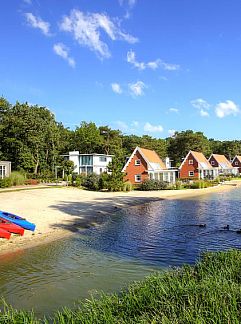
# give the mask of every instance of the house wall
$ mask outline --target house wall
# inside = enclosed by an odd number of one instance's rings
[[[94,155],[93,158],[93,172],[97,174],[102,174],[100,173],[106,172],[108,171],[107,167],[110,162],[112,161],[112,157],[110,156],[102,156]],[[101,158],[106,158],[106,161],[101,161]]]
[[[179,175],[180,179],[184,179],[187,178],[191,179],[195,179],[199,178],[198,166],[198,162],[196,161],[191,153],[190,152],[186,160],[182,166],[180,170]],[[194,176],[189,176],[189,171],[193,171],[194,172]],[[189,164],[190,159],[191,160],[193,160],[193,164]]]
[[[7,161],[0,161],[0,167],[1,171],[0,174],[0,179],[4,178],[5,177],[9,177],[11,173],[11,162]]]
[[[212,155],[209,160],[210,163],[212,167],[219,167],[219,164],[218,163]]]
[[[240,174],[241,172],[241,162],[236,158],[235,158],[232,163],[233,168],[234,167],[238,167],[238,170]],[[236,161],[238,163],[236,166]]]
[[[135,154],[133,157],[126,168],[125,172],[126,174],[124,178],[125,181],[129,181],[133,184],[139,184],[143,182],[145,180],[149,179],[149,178],[147,170],[147,164],[146,162],[138,151],[137,150]],[[135,179],[135,175],[137,175],[140,174],[141,176],[141,180],[140,182],[136,182]],[[138,160],[142,161],[140,162],[142,163],[138,166],[135,165],[135,161]]]
[[[79,151],[71,151],[73,152],[69,152],[69,157],[67,158],[71,161],[73,161],[74,165],[74,172],[78,173],[79,175],[79,168],[80,164],[79,161]]]

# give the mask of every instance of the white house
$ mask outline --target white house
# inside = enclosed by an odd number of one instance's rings
[[[67,159],[74,162],[74,172],[78,173],[79,174],[87,174],[85,175],[92,173],[100,174],[108,171],[107,167],[110,162],[112,162],[112,155],[100,154],[95,153],[87,154],[82,154],[78,152],[80,151],[72,151],[68,153],[70,154],[62,155],[63,157]]]
[[[9,161],[0,161],[0,179],[3,179],[5,177],[9,177],[11,173],[11,162]]]

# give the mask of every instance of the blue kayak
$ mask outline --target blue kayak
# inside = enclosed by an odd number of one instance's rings
[[[25,219],[21,217],[14,214],[3,211],[0,211],[0,217],[1,217],[15,224],[20,226],[25,229],[28,230],[34,231],[36,226],[35,224],[29,222]]]

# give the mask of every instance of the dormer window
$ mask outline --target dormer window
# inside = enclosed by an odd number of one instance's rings
[[[215,165],[215,161],[211,161],[211,165]]]
[[[238,161],[235,161],[235,165],[238,166]]]
[[[135,166],[140,166],[141,165],[141,161],[142,160],[138,159],[136,160],[135,161]]]
[[[193,165],[193,159],[190,159],[189,161],[189,165]]]

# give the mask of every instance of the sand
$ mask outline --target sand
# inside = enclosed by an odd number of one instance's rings
[[[135,191],[125,193],[93,192],[70,187],[39,187],[39,189],[30,190],[12,191],[8,190],[0,192],[0,209],[6,211],[11,212],[24,217],[36,224],[36,229],[34,233],[26,230],[23,237],[12,235],[11,240],[0,239],[0,255],[42,244],[70,235],[84,228],[101,224],[106,217],[109,217],[120,209],[162,199],[180,199],[216,192],[234,189],[236,185],[241,185],[241,181],[234,181],[211,188],[201,189],[150,191],[147,192]]]

